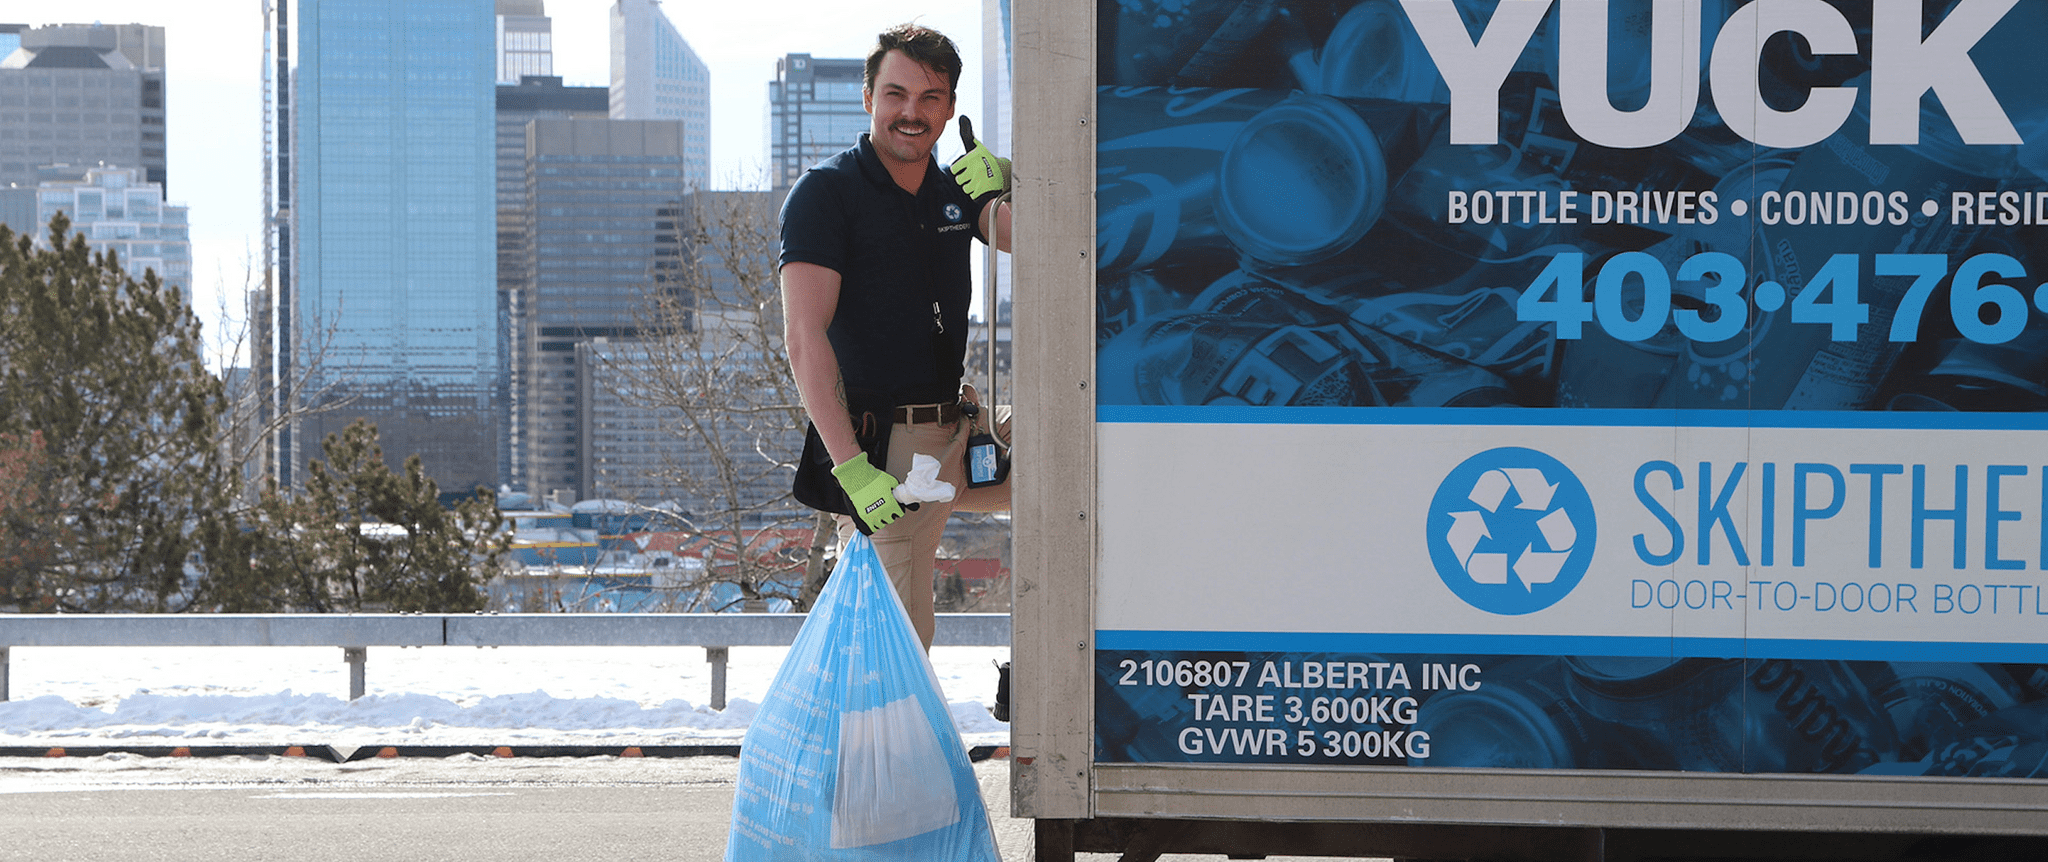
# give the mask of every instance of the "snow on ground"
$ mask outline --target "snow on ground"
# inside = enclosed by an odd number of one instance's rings
[[[782,647],[732,647],[729,654],[726,709],[711,709],[711,666],[702,647],[370,647],[364,698],[348,702],[348,668],[338,647],[13,647],[8,701],[0,703],[0,747],[157,745],[420,745],[737,745],[788,649]],[[993,662],[1009,659],[1006,647],[936,647],[931,653],[936,674],[967,746],[1008,744],[1008,726],[990,717],[997,677]]]

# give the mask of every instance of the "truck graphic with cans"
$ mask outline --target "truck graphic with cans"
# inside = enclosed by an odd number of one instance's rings
[[[2048,218],[2048,2],[1987,0],[1046,0],[1009,9],[1019,170],[1016,339],[1019,418],[1013,751],[1016,811],[1039,820],[1040,859],[1093,850],[1523,859],[2016,857],[2048,850]]]

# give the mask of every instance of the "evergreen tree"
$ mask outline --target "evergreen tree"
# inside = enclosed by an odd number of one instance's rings
[[[61,213],[50,222],[50,249],[0,226],[0,607],[32,612],[361,610],[470,611],[484,605],[477,572],[501,558],[509,542],[488,493],[446,510],[415,455],[395,474],[384,463],[373,426],[360,422],[325,442],[326,464],[315,462],[307,489],[294,497],[272,486],[252,505],[240,505],[241,473],[230,452],[229,406],[222,383],[204,366],[199,322],[177,291],[146,271],[139,280],[125,273],[113,252],[94,253]]]
[[[35,611],[171,610],[187,586],[187,557],[195,550],[200,520],[225,509],[231,486],[224,482],[216,431],[226,404],[221,383],[203,366],[199,324],[177,291],[148,271],[138,280],[124,272],[113,252],[94,253],[61,213],[50,222],[51,248],[37,248],[30,238],[0,226],[0,495],[0,605]]]
[[[322,442],[327,461],[310,463],[305,498],[308,510],[302,525],[334,562],[351,607],[378,606],[400,611],[460,612],[482,609],[484,600],[475,575],[478,561],[493,562],[509,544],[492,494],[486,489],[449,511],[440,506],[438,485],[426,475],[419,455],[408,456],[399,474],[385,464],[375,427],[359,418],[338,435],[331,434]]]
[[[486,489],[448,509],[441,505],[437,483],[427,477],[419,456],[408,457],[401,472],[393,472],[384,461],[375,426],[360,418],[338,434],[329,434],[321,445],[326,459],[309,462],[305,492],[290,499],[270,488],[239,525],[209,538],[220,546],[222,563],[212,566],[201,594],[202,604],[225,611],[269,610],[466,612],[484,607],[480,573],[496,569],[510,544],[492,494]]]
[[[333,569],[321,547],[299,527],[304,507],[269,485],[254,506],[230,516],[208,519],[202,523],[200,540],[206,554],[206,569],[194,603],[195,610],[231,613],[284,612],[331,612],[349,608],[333,584]]]

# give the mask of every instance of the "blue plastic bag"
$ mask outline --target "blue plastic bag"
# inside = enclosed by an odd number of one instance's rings
[[[947,860],[951,862],[1001,862],[978,782],[917,634],[866,536],[855,536],[794,641],[742,743],[726,862],[815,862],[847,860]]]

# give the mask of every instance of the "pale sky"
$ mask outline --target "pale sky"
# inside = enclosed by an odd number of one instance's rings
[[[239,325],[244,284],[261,265],[261,129],[262,3],[258,0],[0,0],[0,24],[139,23],[166,27],[168,171],[171,201],[189,204],[194,248],[194,304],[212,342]],[[864,57],[877,31],[913,19],[953,37],[965,62],[958,111],[978,119],[981,113],[981,0],[776,0],[733,2],[669,0],[662,9],[711,70],[711,185],[715,188],[759,187],[766,168],[766,93],[778,59],[791,52],[825,58]],[[609,85],[609,0],[543,0],[554,31],[554,71],[570,86]],[[943,161],[959,155],[958,141],[949,128],[938,154]],[[232,322],[219,323],[223,303]]]

